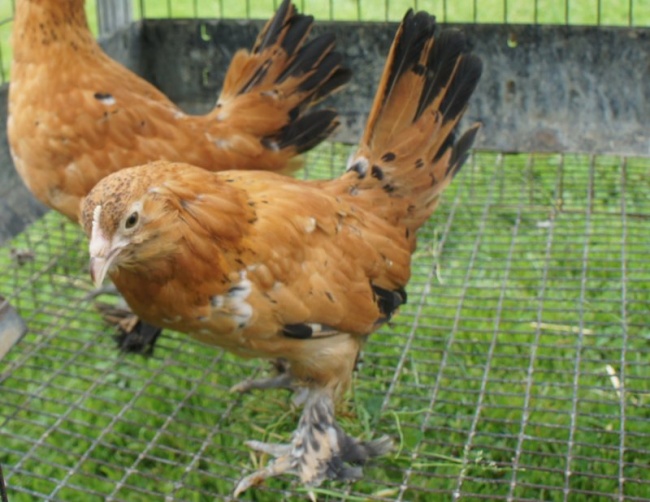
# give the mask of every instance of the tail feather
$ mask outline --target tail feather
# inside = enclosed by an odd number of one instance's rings
[[[417,86],[409,85],[409,80],[413,80],[411,73],[418,66],[420,57],[426,43],[433,35],[435,27],[435,19],[422,11],[414,15],[410,9],[399,27],[389,53],[387,60],[367,123],[362,143],[369,144],[373,138],[378,141],[384,140],[383,135],[376,134],[376,129],[381,126],[380,118],[389,114],[395,106],[396,100],[390,98],[404,89],[408,91],[415,91]],[[413,105],[412,99],[403,99],[401,104]]]
[[[289,147],[293,147],[297,153],[302,153],[311,149],[329,136],[333,130],[338,124],[336,111],[326,109],[324,110],[317,110],[304,115],[291,122],[276,135],[267,137],[262,140],[262,144],[267,148],[274,151],[282,150]]]
[[[479,128],[476,124],[458,139],[457,127],[481,75],[482,63],[478,57],[471,54],[467,39],[460,31],[450,30],[434,37],[435,18],[423,12],[415,14],[409,9],[399,27],[392,45],[359,148],[348,163],[348,173],[333,183],[335,190],[345,191],[356,199],[359,204],[370,206],[375,213],[390,221],[401,224],[414,231],[421,226],[435,209],[439,196],[458,172],[466,160]]]
[[[280,168],[293,156],[314,146],[327,137],[338,124],[337,115],[329,110],[316,112],[309,109],[348,82],[352,73],[342,65],[342,55],[334,51],[335,37],[331,34],[325,34],[306,42],[313,24],[313,17],[299,14],[290,0],[284,0],[260,33],[251,51],[241,50],[236,53],[227,72],[217,105],[208,118],[213,121],[213,136],[223,138],[222,144],[242,144],[242,141],[230,140],[233,135],[243,136],[260,141],[263,147],[272,150],[267,155],[277,157],[277,163]],[[309,126],[300,131],[297,126]]]
[[[258,53],[270,46],[274,45],[277,41],[285,23],[289,19],[295,14],[295,6],[289,2],[284,1],[279,7],[274,16],[265,26],[259,35],[253,47],[253,52]]]
[[[334,44],[335,38],[333,34],[329,33],[320,36],[310,41],[302,47],[280,75],[276,82],[281,83],[291,76],[301,76],[314,69],[315,63],[320,63],[326,56],[330,55],[330,51]]]

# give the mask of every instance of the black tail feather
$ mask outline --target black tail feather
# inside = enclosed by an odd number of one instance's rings
[[[464,111],[468,101],[475,89],[482,74],[482,61],[476,55],[466,55],[460,61],[454,77],[454,84],[453,89],[447,92],[440,106],[440,109],[446,120],[454,120],[458,115]]]
[[[419,12],[414,14],[412,9],[409,9],[404,18],[402,28],[401,36],[395,49],[395,55],[391,69],[383,98],[382,103],[390,96],[394,87],[402,75],[408,71],[413,70],[417,63],[423,48],[428,39],[432,36],[435,29],[435,17],[430,15],[425,12]]]
[[[289,56],[294,54],[297,48],[313,25],[313,17],[299,14],[295,14],[289,21],[289,29],[285,37],[282,42],[281,46]]]
[[[277,82],[280,83],[290,76],[299,76],[311,70],[319,61],[323,59],[325,53],[329,53],[334,45],[335,37],[332,33],[328,33],[320,36],[309,42],[299,50],[292,62],[279,77]]]
[[[455,68],[459,56],[465,54],[469,51],[469,47],[465,37],[461,32],[454,30],[445,30],[437,36],[433,46],[428,56],[425,77],[425,81],[419,103],[415,118],[416,121],[419,117],[448,83],[451,76]]]
[[[452,173],[452,176],[456,176],[468,158],[469,156],[469,151],[472,147],[479,129],[478,124],[465,132],[456,143],[453,147],[452,153],[446,174]]]
[[[333,130],[338,125],[337,114],[334,110],[325,109],[310,112],[305,115],[301,116],[283,128],[278,135],[271,137],[264,138],[262,142],[265,147],[272,149],[281,149],[293,146],[299,154],[312,148],[328,137]]]
[[[284,25],[285,19],[291,4],[291,0],[284,0],[276,12],[274,16],[266,28],[263,37],[259,40],[257,42],[253,48],[253,53],[258,53],[266,48],[275,44]]]

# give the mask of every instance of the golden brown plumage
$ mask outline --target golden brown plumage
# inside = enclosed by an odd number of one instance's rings
[[[223,347],[241,356],[280,359],[288,366],[284,377],[242,385],[239,390],[277,386],[306,387],[307,396],[302,418],[290,445],[249,444],[278,457],[273,464],[239,482],[237,493],[269,476],[287,472],[297,473],[304,484],[317,485],[324,477],[345,478],[359,476],[359,469],[343,468],[343,462],[359,463],[390,448],[388,439],[364,443],[347,436],[335,422],[333,400],[348,388],[356,358],[368,336],[388,320],[406,299],[404,289],[408,281],[416,231],[434,210],[440,195],[463,164],[474,139],[477,125],[457,140],[455,128],[481,75],[481,60],[470,54],[464,36],[453,30],[434,38],[435,19],[427,14],[408,12],[396,34],[360,147],[349,163],[348,172],[336,180],[316,182],[295,180],[264,172],[232,172],[212,173],[184,164],[160,163],[126,169],[103,180],[91,192],[83,204],[82,222],[90,237],[91,272],[97,283],[108,273],[134,310],[147,321],[185,332],[206,343]]]
[[[12,36],[14,50],[9,101],[8,136],[15,165],[25,183],[39,200],[77,222],[80,199],[101,179],[119,169],[155,160],[184,161],[212,171],[243,169],[279,171],[298,167],[290,161],[298,154],[318,144],[337,125],[336,114],[329,110],[315,111],[309,108],[346,82],[350,72],[340,67],[341,55],[334,52],[334,37],[326,34],[306,43],[313,19],[296,13],[295,5],[285,0],[260,34],[251,52],[243,50],[236,53],[226,74],[222,91],[215,108],[205,116],[186,115],[157,89],[108,57],[91,36],[84,11],[84,0],[18,0]]]

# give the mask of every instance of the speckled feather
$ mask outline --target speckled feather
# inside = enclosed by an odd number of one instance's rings
[[[13,158],[19,174],[38,199],[76,221],[80,200],[103,177],[119,169],[155,160],[184,161],[214,171],[227,169],[290,170],[300,166],[294,156],[320,143],[337,124],[336,114],[329,110],[315,110],[310,107],[349,80],[350,72],[341,67],[341,56],[333,51],[334,39],[328,35],[306,42],[313,18],[297,14],[294,6],[286,0],[261,33],[252,52],[242,50],[236,53],[225,77],[223,90],[215,109],[203,117],[186,115],[157,89],[105,55],[88,30],[82,0],[18,0],[12,36],[14,52],[9,104],[8,134]],[[308,135],[296,135],[296,129],[309,131]]]

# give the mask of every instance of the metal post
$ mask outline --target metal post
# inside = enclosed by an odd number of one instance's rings
[[[106,36],[127,25],[132,21],[133,13],[133,9],[132,0],[97,0],[97,5],[99,32],[99,36]]]

